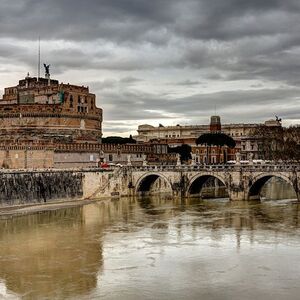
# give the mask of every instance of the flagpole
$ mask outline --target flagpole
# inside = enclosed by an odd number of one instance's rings
[[[37,81],[39,81],[40,75],[40,37],[39,35],[38,46],[38,74]]]

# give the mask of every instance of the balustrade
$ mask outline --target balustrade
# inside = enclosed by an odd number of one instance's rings
[[[272,165],[267,165],[179,165],[181,166],[173,165],[158,165],[136,166],[123,166],[123,168],[131,169],[133,171],[216,171],[220,172],[224,171],[228,172],[229,171],[241,171],[239,170],[254,172],[265,172],[296,171],[300,171],[300,165],[296,164],[288,165]]]

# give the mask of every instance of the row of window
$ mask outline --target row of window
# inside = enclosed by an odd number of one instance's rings
[[[86,113],[88,113],[88,107],[78,106],[77,108],[77,112]]]
[[[5,94],[16,94],[17,93],[17,89],[15,88],[6,88],[5,90]]]
[[[88,112],[88,108],[87,105],[82,106],[84,105],[81,104],[87,104],[88,102],[87,97],[85,96],[80,96],[79,94],[78,98],[78,102],[77,111],[79,112],[83,112],[87,113]],[[72,108],[74,107],[74,99],[73,95],[70,95],[69,101],[70,103],[69,107]],[[91,110],[93,110],[94,106],[94,104],[92,100],[91,102]]]
[[[229,134],[229,135],[234,136],[243,136],[245,135],[241,132],[237,132],[233,133]]]
[[[113,161],[113,154],[109,154],[108,157],[108,161],[111,162]],[[143,155],[145,154],[135,154],[135,157],[138,158],[143,158]],[[117,155],[119,155],[122,153],[118,152]],[[133,153],[132,155],[131,153],[131,157],[134,157]]]
[[[82,96],[78,95],[78,103],[88,103],[87,96]],[[73,102],[74,98],[73,95],[70,95],[70,102]]]
[[[170,135],[172,134],[168,135],[165,135],[166,138],[171,137],[169,138],[173,138],[180,137],[180,136],[178,133],[177,135],[175,134]]]
[[[251,150],[254,150],[255,148],[255,146],[254,145],[250,145]],[[246,150],[246,146],[244,145],[242,145],[242,150]]]
[[[174,134],[167,134],[166,133],[165,138],[173,138],[180,137],[180,134],[176,134],[172,133]],[[230,133],[229,135],[234,137],[235,136],[243,136],[245,135],[241,132],[237,132],[233,133]],[[150,132],[140,132],[140,134],[145,135],[152,135],[152,133]],[[192,133],[189,135],[193,136],[197,135],[201,135],[203,133],[196,134]]]

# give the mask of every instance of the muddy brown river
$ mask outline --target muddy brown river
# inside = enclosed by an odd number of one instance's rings
[[[162,196],[160,197],[128,198],[95,202],[87,205],[9,218],[0,220],[0,299],[223,299],[300,299],[300,205],[291,199],[254,202],[230,202],[227,198],[202,200],[198,198],[177,200]],[[279,194],[279,190],[275,189],[272,193]]]

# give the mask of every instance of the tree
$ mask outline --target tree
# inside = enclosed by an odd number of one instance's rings
[[[258,152],[259,158],[266,160],[272,160],[276,161],[280,160],[285,161],[300,161],[300,126],[293,126],[286,128],[280,126],[276,127],[272,127],[264,125],[260,125],[253,131],[252,136],[257,141],[258,147]]]
[[[190,159],[192,158],[191,155],[191,150],[192,152],[191,146],[187,144],[183,144],[183,145],[175,147],[168,147],[168,153],[176,153],[180,154],[181,163],[182,162],[186,162]]]
[[[233,138],[223,133],[205,133],[196,139],[196,144],[203,144],[211,146],[213,145],[216,146],[228,146],[229,148],[233,148],[237,145],[236,144]]]
[[[136,140],[132,138],[132,135],[130,135],[129,138],[125,138],[118,136],[111,136],[104,138],[102,138],[102,143],[107,144],[135,144],[136,142]]]

